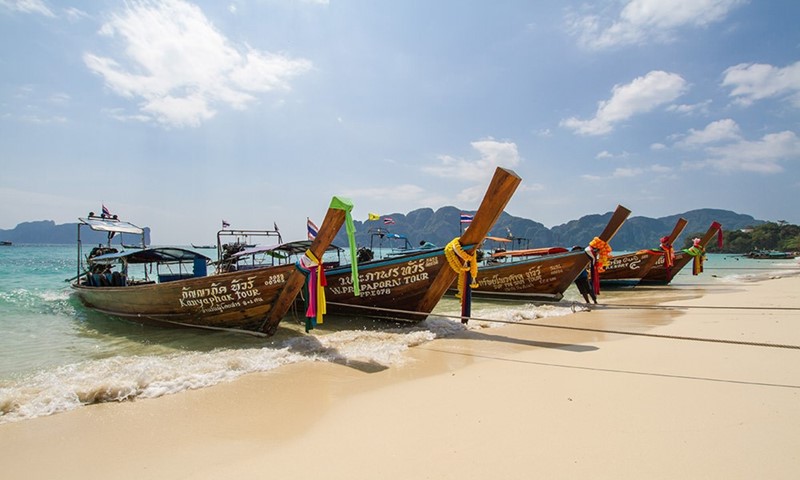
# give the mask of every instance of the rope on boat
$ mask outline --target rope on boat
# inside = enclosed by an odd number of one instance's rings
[[[800,311],[800,307],[757,306],[717,306],[695,305],[648,305],[626,304],[604,304],[600,305],[592,305],[591,308],[606,309],[612,309],[616,308],[625,309],[661,309],[668,310],[677,309],[675,310],[700,309],[727,310],[766,310],[789,311]]]
[[[639,332],[605,329],[527,322],[522,322],[475,317],[469,317],[468,320],[534,327],[612,334],[689,341],[775,348],[800,350],[800,345],[770,343],[723,339],[697,337]],[[421,312],[346,304],[334,302],[327,302],[331,305],[400,314],[430,315],[447,318],[462,320],[462,315],[432,314],[426,314]],[[560,305],[572,307],[573,311],[584,310],[591,310],[587,306],[579,303],[565,304]],[[408,320],[398,317],[377,317],[384,319],[406,321]],[[723,309],[736,308],[736,307],[714,307]],[[642,306],[632,306],[632,308],[639,308]],[[696,308],[687,306],[683,308]],[[751,307],[737,307],[740,308],[749,308]]]
[[[113,316],[125,319],[132,318],[142,318],[161,323],[172,325],[179,327],[186,327],[216,331],[220,331],[232,333],[241,333],[258,337],[269,337],[266,333],[256,331],[225,327],[217,327],[199,324],[193,324],[172,320],[167,320],[164,314],[160,315],[149,315],[145,314],[129,315],[121,315],[118,313],[94,307],[91,307],[95,310],[106,315]]]

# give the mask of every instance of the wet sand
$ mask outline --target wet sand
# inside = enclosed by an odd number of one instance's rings
[[[401,479],[658,478],[794,479],[800,467],[800,276],[733,285],[672,286],[637,290],[620,304],[642,303],[642,308],[607,306],[569,316],[531,320],[524,325],[477,329],[410,348],[406,364],[376,371],[354,361],[350,366],[324,363],[296,364],[210,388],[153,399],[91,406],[47,417],[0,425],[0,454],[4,478],[73,479],[101,476],[119,479],[323,478],[330,479]],[[568,329],[534,326],[529,323],[580,328]],[[650,308],[657,303],[674,308]]]

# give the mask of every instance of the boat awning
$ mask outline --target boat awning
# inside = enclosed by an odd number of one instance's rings
[[[488,236],[484,239],[489,240],[502,243],[511,243],[512,241],[511,239],[500,237],[499,237]]]
[[[187,249],[173,247],[159,247],[137,250],[129,250],[115,253],[111,253],[97,256],[90,260],[95,263],[109,263],[124,260],[130,264],[180,262],[191,262],[198,258],[207,261],[211,260],[206,256]]]
[[[257,254],[262,253],[270,253],[280,245],[272,245],[268,246],[258,245],[254,247],[247,248],[233,254],[232,257],[238,257]]]
[[[512,250],[503,252],[499,252],[492,255],[493,258],[508,257],[533,256],[549,255],[552,254],[565,253],[569,251],[568,249],[561,247],[545,247],[543,248],[516,250]]]
[[[79,218],[80,222],[88,226],[93,230],[98,231],[143,235],[144,231],[142,228],[127,222],[109,218],[87,217],[89,218]]]
[[[261,253],[263,253],[280,258],[286,258],[292,255],[300,255],[306,252],[311,246],[312,240],[301,240],[299,241],[289,242],[277,245],[267,246],[257,246],[236,253],[232,256],[237,257]],[[331,244],[326,251],[342,251],[340,247]]]

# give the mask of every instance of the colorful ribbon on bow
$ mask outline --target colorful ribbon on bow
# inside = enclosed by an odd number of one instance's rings
[[[592,286],[596,295],[600,294],[600,275],[609,264],[612,250],[609,244],[598,237],[594,237],[585,251],[592,257],[591,268],[591,276]]]
[[[609,264],[609,259],[611,255],[612,250],[609,244],[598,237],[594,237],[594,238],[589,244],[589,246],[598,251],[597,252],[596,256],[598,265],[598,272],[601,273],[605,271],[605,269]]]
[[[324,288],[327,284],[323,266],[310,250],[307,250],[304,257],[301,257],[296,264],[296,268],[302,272],[307,277],[306,292],[306,321],[305,330],[308,332],[319,324],[323,324],[323,317],[326,312],[326,300]]]
[[[332,208],[340,209],[345,211],[345,225],[348,238],[350,252],[351,266],[351,276],[355,296],[360,296],[360,290],[357,259],[357,246],[355,238],[355,228],[351,213],[353,206],[352,202],[348,199],[333,197],[330,206]]]
[[[461,300],[461,309],[462,323],[466,323],[467,319],[471,316],[471,288],[478,288],[477,275],[478,269],[477,262],[476,251],[470,254],[463,250],[458,237],[449,242],[445,247],[444,253],[448,263],[451,268],[458,273],[458,292],[455,296]]]
[[[688,249],[684,249],[683,252],[693,257],[693,265],[692,272],[694,276],[698,275],[703,272],[703,265],[705,258],[705,249],[700,244],[701,240],[698,238],[693,238],[693,246]]]

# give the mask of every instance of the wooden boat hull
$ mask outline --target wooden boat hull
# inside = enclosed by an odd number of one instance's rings
[[[411,321],[420,321],[425,319],[435,305],[428,307],[423,304],[423,299],[428,291],[434,287],[433,282],[443,268],[449,269],[443,249],[439,248],[427,252],[362,263],[358,265],[360,290],[360,296],[355,296],[350,267],[339,267],[326,271],[327,286],[326,290],[327,312],[333,314],[368,315],[372,317],[390,318]]]
[[[496,264],[483,265],[478,268],[478,280],[479,287],[472,290],[472,295],[476,297],[517,299],[529,301],[541,300],[546,301],[558,301],[582,271],[588,267],[591,259],[584,250],[531,256]],[[610,241],[630,214],[630,210],[619,204],[609,222],[599,236],[603,241]],[[503,256],[513,259],[519,257],[513,252],[508,252]],[[451,294],[457,290],[457,284],[453,284]],[[527,252],[546,251],[546,249],[534,249]]]
[[[681,251],[676,251],[674,258],[673,265],[668,272],[665,266],[665,257],[662,255],[658,256],[658,260],[646,275],[641,279],[640,284],[659,285],[665,285],[671,282],[672,278],[693,259],[691,256]]]
[[[672,267],[668,271],[665,265],[665,256],[659,256],[659,260],[642,279],[640,284],[657,285],[664,285],[669,284],[676,274],[690,262],[694,259],[692,256],[683,251],[676,251]],[[699,241],[699,246],[704,249],[715,235],[719,235],[721,240],[721,231],[722,225],[715,221],[711,225],[705,234]]]
[[[209,328],[254,330],[259,327],[282,291],[290,274],[295,268],[293,264],[180,280],[166,283],[103,287],[90,287],[76,283],[72,284],[73,291],[85,306],[107,314],[132,320],[138,323]]]
[[[89,267],[71,283],[74,293],[85,306],[103,313],[147,324],[256,332],[260,334],[273,335],[280,321],[294,302],[305,281],[304,275],[291,263],[268,266],[206,276],[203,268],[203,275],[167,281],[159,274],[159,282],[136,283],[125,280],[112,282],[110,286],[89,285]],[[309,247],[307,254],[310,258],[321,258],[352,209],[352,203],[347,199],[333,197],[318,234]],[[124,257],[123,265],[131,261],[144,266],[167,263],[164,258],[155,256],[156,249],[150,249],[149,256],[145,250],[139,252],[141,258],[123,253],[113,259]],[[174,262],[182,248],[174,251],[160,252]],[[107,228],[105,223],[96,221],[92,223]],[[102,254],[94,259],[102,259]]]
[[[449,264],[445,255],[445,248],[437,248],[407,255],[363,263],[358,265],[361,294],[355,297],[349,266],[336,268],[326,271],[327,283],[326,297],[328,306],[327,312],[337,314],[352,314],[415,321],[423,321],[438,303],[458,274]],[[480,244],[497,220],[521,181],[513,171],[498,167],[495,171],[493,177],[468,229],[458,239],[465,252],[470,253]]]
[[[651,253],[644,252],[640,253],[633,253],[614,256],[609,259],[609,264],[600,275],[601,286],[635,286],[648,273],[661,257],[663,262],[663,256],[658,255]]]
[[[522,299],[529,300],[548,300],[557,301],[563,298],[564,293],[579,275],[589,264],[590,258],[583,250],[579,251],[531,257],[527,259],[495,265],[481,266],[478,271],[478,287],[472,290],[473,297]],[[451,292],[455,293],[458,284],[453,283]]]

